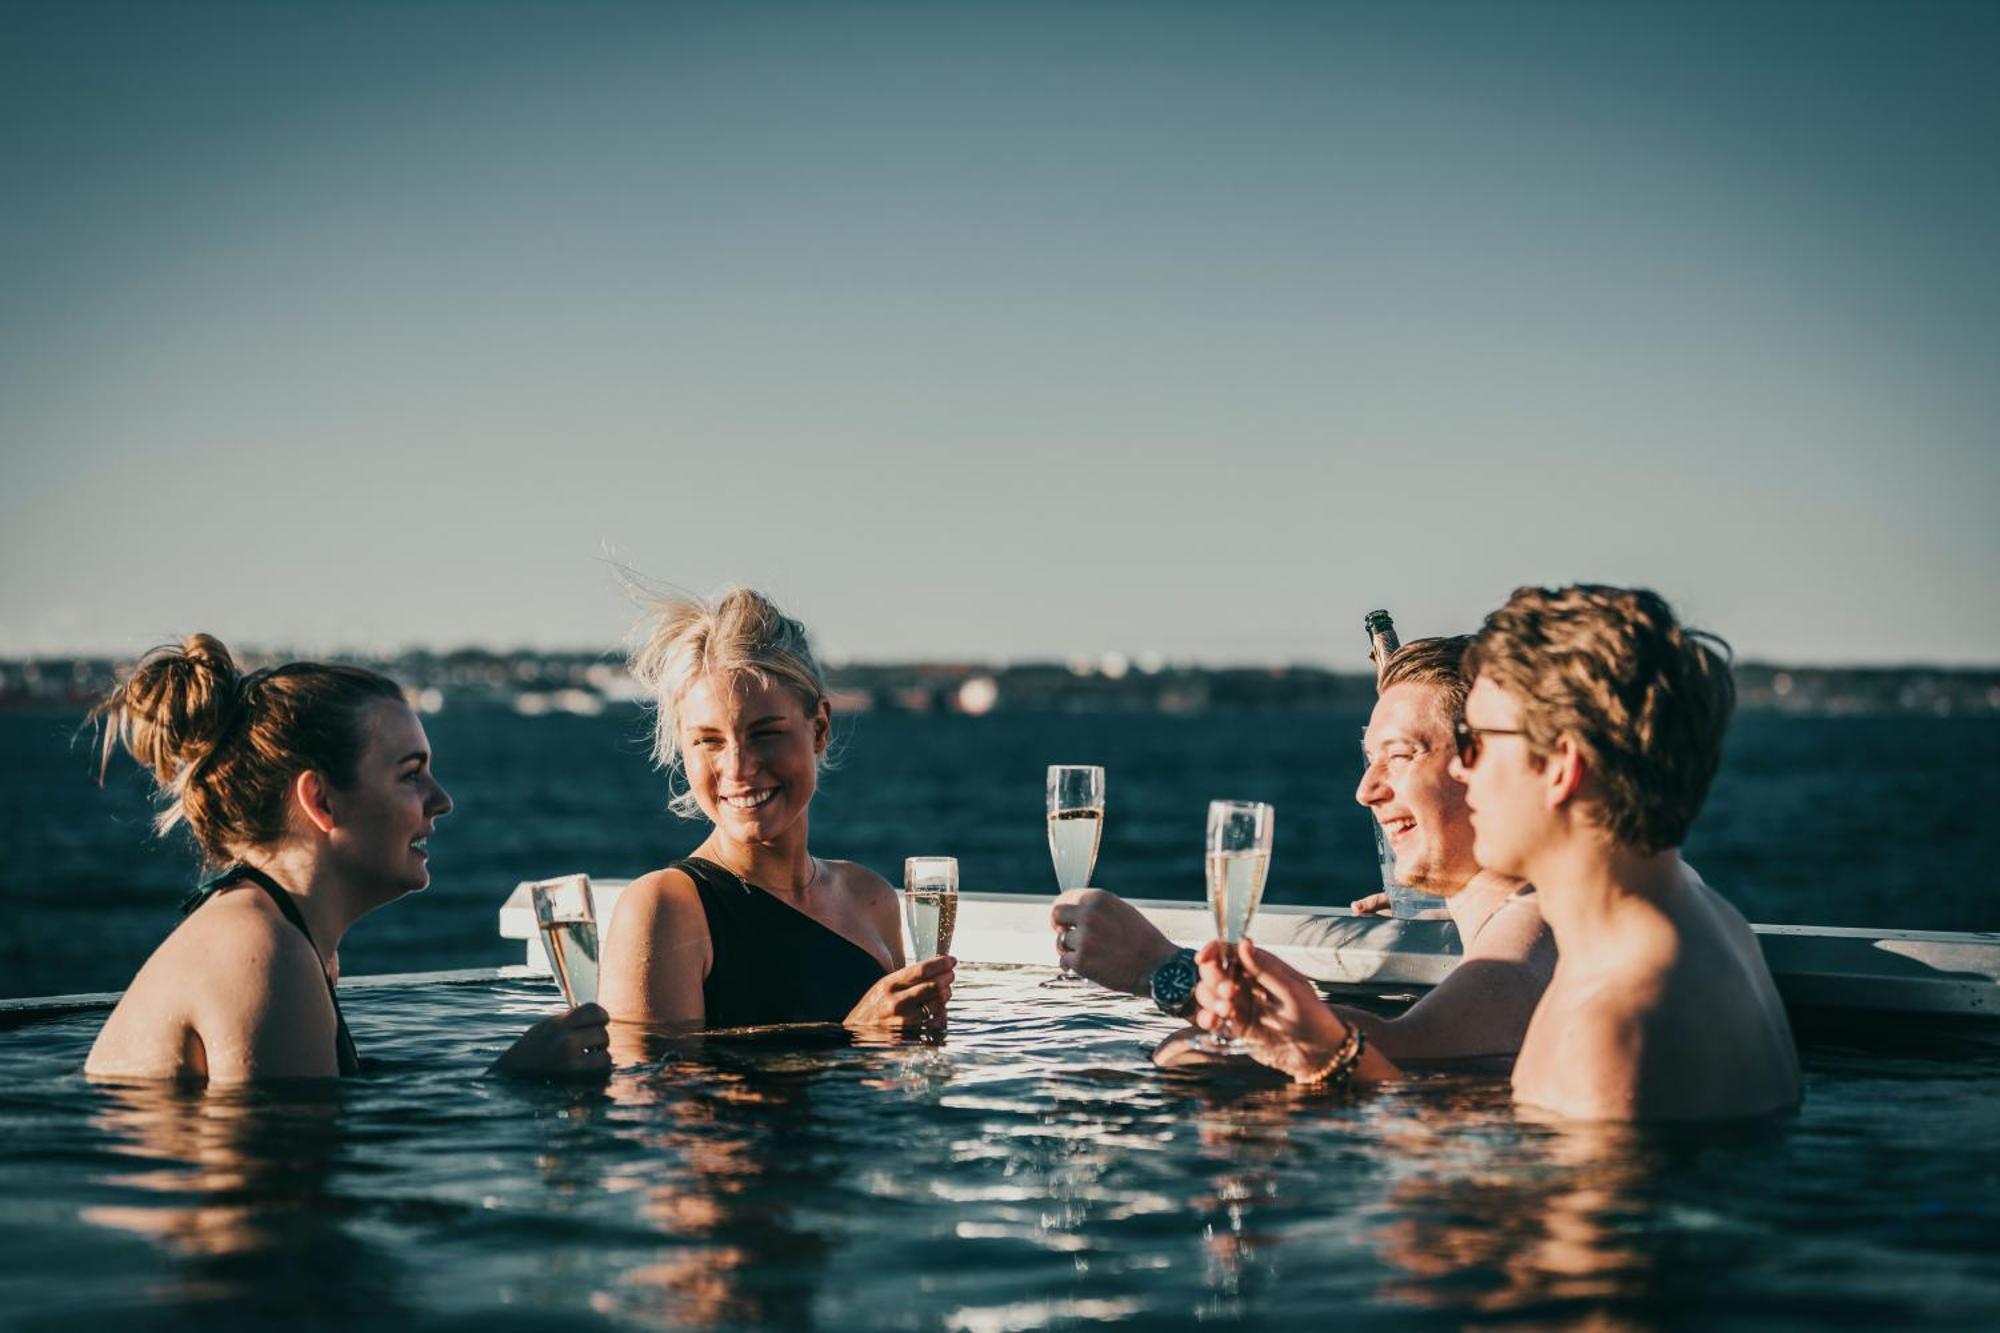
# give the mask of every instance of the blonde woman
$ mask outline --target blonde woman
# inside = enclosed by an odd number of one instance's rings
[[[829,739],[831,708],[803,627],[754,590],[736,589],[712,603],[677,597],[660,598],[630,667],[655,707],[655,758],[670,773],[684,773],[686,787],[670,808],[709,820],[711,830],[690,855],[633,881],[618,902],[603,961],[599,992],[613,1022],[657,1028],[741,1027],[783,1023],[843,1023],[856,1028],[941,1025],[956,963],[948,956],[904,967],[897,896],[880,876],[859,864],[816,857],[808,844],[809,811]]]
[[[156,825],[161,833],[185,823],[212,873],[183,906],[184,919],[142,966],[99,1034],[85,1066],[92,1078],[201,1081],[213,1084],[354,1075],[362,1069],[337,1001],[338,947],[347,929],[365,913],[428,885],[428,839],[453,803],[434,775],[425,731],[393,681],[363,668],[303,662],[243,674],[222,642],[198,633],[148,656],[92,715],[104,725],[103,762],[120,742],[152,775],[164,805]],[[601,1073],[609,1068],[604,1014],[587,1005],[533,1026],[495,1068],[525,1074]]]

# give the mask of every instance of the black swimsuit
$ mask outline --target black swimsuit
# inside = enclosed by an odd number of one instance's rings
[[[289,922],[303,934],[317,957],[318,951],[302,915],[289,894],[270,876],[250,865],[237,862],[204,881],[182,902],[181,909],[184,919],[212,897],[246,879],[263,890]],[[352,1076],[362,1072],[357,1050],[341,1013],[334,985],[330,977],[325,977],[336,1020],[336,1051],[339,1075]]]
[[[714,960],[703,985],[705,1025],[713,1029],[787,1023],[837,1023],[844,1018],[875,983],[888,973],[875,956],[822,923],[710,861],[690,857],[671,864],[694,881],[707,921]]]

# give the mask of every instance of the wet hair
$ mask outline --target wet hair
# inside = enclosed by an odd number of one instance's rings
[[[1718,637],[1681,626],[1663,598],[1648,590],[1579,584],[1556,590],[1524,586],[1486,620],[1464,661],[1468,678],[1488,677],[1519,701],[1525,739],[1537,761],[1545,759],[1559,738],[1567,735],[1581,748],[1601,787],[1602,823],[1619,842],[1648,854],[1681,845],[1701,807],[1718,765],[1735,698],[1729,646]]]
[[[1390,655],[1378,681],[1378,694],[1395,686],[1410,683],[1420,684],[1435,690],[1444,728],[1448,731],[1462,715],[1470,683],[1464,672],[1464,658],[1473,640],[1469,635],[1417,639],[1405,643]]]
[[[286,833],[286,803],[292,783],[301,772],[317,771],[336,787],[351,786],[366,742],[369,713],[379,701],[403,698],[401,688],[386,677],[360,667],[303,662],[243,674],[226,647],[211,635],[196,633],[178,645],[155,648],[89,716],[101,728],[100,783],[119,744],[151,774],[162,807],[154,823],[162,836],[185,822],[207,864],[223,865],[242,848],[269,846]]]
[[[684,769],[678,732],[680,702],[687,689],[705,676],[750,677],[764,684],[777,684],[792,692],[810,718],[828,692],[802,623],[783,614],[764,594],[745,588],[734,588],[710,602],[678,593],[643,593],[650,613],[639,629],[642,638],[629,657],[629,671],[646,692],[654,712],[653,758],[671,779]],[[683,789],[673,796],[668,808],[686,819],[702,815],[690,791]]]

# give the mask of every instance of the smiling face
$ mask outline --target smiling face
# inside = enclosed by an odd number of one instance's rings
[[[747,674],[699,677],[682,695],[676,708],[689,791],[702,811],[726,837],[741,843],[772,843],[803,818],[816,790],[817,759],[825,750],[830,728],[830,705],[822,698],[811,711],[791,688]]]
[[[1464,788],[1449,775],[1452,755],[1451,723],[1440,691],[1426,683],[1408,682],[1384,690],[1373,712],[1362,743],[1366,765],[1355,799],[1369,808],[1383,828],[1396,859],[1397,878],[1407,885],[1445,895],[1455,893],[1477,873],[1480,863],[1473,855],[1473,840],[1464,800]]]
[[[364,742],[351,785],[329,789],[327,801],[336,816],[328,849],[359,882],[381,887],[383,900],[425,888],[429,882],[427,841],[437,821],[452,810],[451,799],[432,774],[429,742],[415,714],[400,701],[384,700],[374,704],[367,717]]]
[[[1497,872],[1522,878],[1531,878],[1528,862],[1542,839],[1552,818],[1540,772],[1524,736],[1515,733],[1521,728],[1521,705],[1489,676],[1481,675],[1470,690],[1465,711],[1466,726],[1481,731],[1478,756],[1469,770],[1453,758],[1451,771],[1464,785],[1474,833],[1474,852],[1479,864]]]

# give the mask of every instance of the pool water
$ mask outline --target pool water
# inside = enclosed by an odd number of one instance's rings
[[[75,1073],[103,1015],[81,1014],[0,1031],[0,1323],[11,1328],[337,1326],[504,1329],[670,1327],[1022,1330],[1116,1320],[1136,1327],[1204,1323],[1283,1327],[1640,1326],[2000,1327],[2000,1047],[1965,1038],[1898,1055],[1815,1044],[1804,1053],[1809,1097],[1800,1116],[1773,1124],[1665,1132],[1548,1127],[1516,1117],[1502,1083],[1453,1075],[1337,1097],[1248,1082],[1207,1083],[1156,1074],[1144,1052],[1172,1026],[1136,1001],[1087,989],[1041,991],[1039,969],[965,968],[945,1039],[854,1041],[820,1032],[688,1040],[596,1087],[517,1085],[480,1073],[516,1031],[557,1004],[545,980],[359,989],[343,1002],[371,1073],[318,1095],[93,1088]]]

